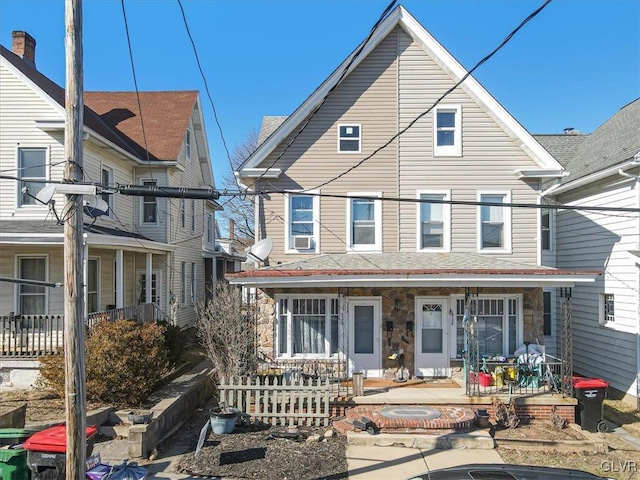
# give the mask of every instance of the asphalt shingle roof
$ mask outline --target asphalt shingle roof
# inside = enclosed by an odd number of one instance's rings
[[[258,140],[258,145],[262,144],[288,117],[286,116],[264,116],[262,122],[260,129]]]
[[[593,132],[588,135],[533,135],[570,173],[561,183],[566,184],[600,171],[629,161],[640,152],[640,98],[623,107]]]

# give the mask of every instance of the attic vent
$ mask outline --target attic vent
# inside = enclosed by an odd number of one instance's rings
[[[294,237],[293,238],[294,248],[298,250],[309,250],[311,247],[311,241],[312,237],[308,236],[296,236]]]

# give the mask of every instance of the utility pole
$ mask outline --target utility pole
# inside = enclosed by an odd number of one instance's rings
[[[86,475],[86,404],[84,333],[84,311],[83,268],[84,259],[83,238],[83,196],[76,194],[66,194],[63,212],[64,226],[64,272],[65,278],[64,303],[64,327],[66,433],[66,480],[84,479]],[[65,104],[66,114],[65,137],[65,160],[64,181],[72,183],[82,181],[83,149],[83,77],[82,12],[82,0],[65,0],[65,42],[66,64]]]

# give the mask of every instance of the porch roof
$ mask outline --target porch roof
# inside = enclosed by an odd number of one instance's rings
[[[406,253],[357,254],[325,254],[310,258],[226,275],[231,283],[258,286],[269,288],[348,286],[438,286],[493,287],[571,287],[580,282],[593,282],[601,272],[597,271],[564,270],[536,265],[531,265],[473,253],[432,253],[410,252]]]
[[[0,244],[29,245],[62,245],[64,241],[64,226],[55,222],[29,221],[0,221]],[[140,234],[112,227],[100,225],[91,225],[84,223],[84,233],[87,244],[100,246],[109,249],[120,248],[132,250],[164,252],[176,250],[175,246],[157,242]]]

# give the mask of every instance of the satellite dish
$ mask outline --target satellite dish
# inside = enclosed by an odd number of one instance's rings
[[[105,215],[108,211],[109,207],[106,201],[105,201],[100,197],[89,195],[84,195],[84,213],[92,218],[96,218],[100,216]]]
[[[264,262],[267,258],[271,252],[273,247],[273,241],[268,237],[264,239],[257,242],[251,247],[247,253],[247,256],[259,262]]]
[[[36,199],[43,204],[48,204],[51,200],[56,192],[56,184],[46,184],[36,195]]]

